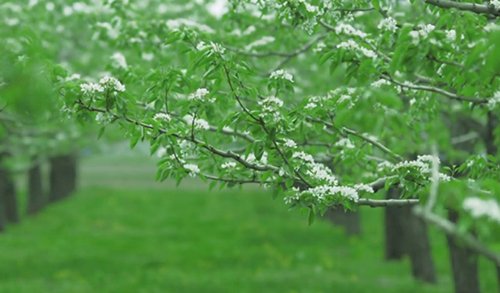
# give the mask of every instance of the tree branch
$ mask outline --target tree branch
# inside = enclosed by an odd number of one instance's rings
[[[357,204],[360,206],[379,207],[397,207],[410,206],[419,204],[419,200],[417,199],[393,199],[379,200],[367,199],[363,198],[358,200]]]
[[[383,75],[382,78],[391,82],[401,87],[414,90],[419,90],[436,93],[451,99],[463,102],[470,102],[474,104],[484,104],[488,103],[488,99],[481,99],[461,96],[456,94],[437,87],[426,85],[421,85],[410,83],[404,83],[397,81],[386,75]]]
[[[464,11],[472,12],[478,14],[486,14],[491,15],[496,17],[500,16],[500,10],[496,10],[493,5],[484,4],[480,4],[464,2],[460,2],[445,0],[424,0],[425,3],[439,7],[447,9],[451,9],[452,8]]]
[[[427,222],[431,223],[451,237],[461,240],[467,247],[473,250],[479,254],[484,256],[492,261],[498,266],[500,266],[500,255],[492,251],[470,234],[465,234],[459,231],[456,225],[449,221],[435,214],[429,212],[420,207],[415,207],[414,212],[415,214]]]

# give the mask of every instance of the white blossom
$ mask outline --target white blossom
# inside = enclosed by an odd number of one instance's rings
[[[184,164],[183,167],[188,171],[190,176],[193,177],[194,177],[201,172],[200,171],[199,167],[195,164]]]
[[[250,154],[246,156],[245,160],[250,163],[258,163],[267,164],[268,162],[268,156],[267,152],[263,152],[263,153],[260,160],[257,160],[255,155],[254,153],[250,153]]]
[[[282,79],[287,80],[293,83],[294,82],[293,77],[293,75],[286,71],[282,69],[280,69],[275,71],[270,74],[270,79]]]
[[[120,68],[126,69],[127,68],[127,64],[125,56],[121,53],[119,52],[115,52],[111,57],[111,58],[113,62],[113,66]]]
[[[500,0],[490,0],[490,5],[492,5],[496,10],[500,10]]]
[[[300,193],[303,194],[309,193],[319,200],[324,200],[328,196],[332,195],[336,195],[347,198],[352,201],[357,202],[359,197],[357,190],[351,187],[345,186],[338,186],[323,185],[311,188],[310,188]]]
[[[195,125],[193,126],[197,129],[207,130],[210,129],[210,125],[209,124],[206,120],[199,118],[194,119],[194,122],[193,120],[193,116],[188,114],[183,117],[183,120],[189,125]]]
[[[313,50],[313,51],[317,53],[317,52],[321,52],[322,50],[326,48],[326,45],[324,41],[319,41],[321,42],[318,42]]]
[[[17,26],[19,23],[20,22],[18,18],[12,18],[6,17],[5,20],[5,24],[8,26]]]
[[[226,162],[222,164],[221,167],[223,169],[232,169],[236,167],[238,165],[234,162]]]
[[[115,78],[108,75],[106,75],[99,80],[99,84],[106,88],[107,89],[113,90],[117,92],[124,92],[125,90],[125,86],[119,81]]]
[[[307,165],[309,169],[306,171],[306,175],[307,175],[317,180],[324,181],[329,184],[332,185],[337,185],[338,182],[336,176],[333,175],[330,169],[323,164],[314,162]]]
[[[120,33],[120,32],[118,27],[114,27],[108,22],[98,22],[97,21],[96,26],[102,28],[106,31],[107,35],[110,39],[117,39]]]
[[[292,158],[297,158],[302,160],[308,163],[314,163],[314,159],[313,156],[302,151],[298,151],[300,152],[295,152],[292,154]]]
[[[169,114],[165,113],[156,113],[153,118],[154,120],[159,121],[165,121],[169,122],[171,120],[171,116]]]
[[[335,28],[335,32],[338,34],[342,34],[342,33],[347,35],[356,36],[361,38],[365,38],[367,35],[367,34],[353,27],[352,25],[344,23],[338,23]]]
[[[380,79],[372,83],[371,84],[372,87],[379,88],[386,85],[390,85],[391,83],[388,81],[384,79]]]
[[[493,110],[499,103],[500,105],[500,91],[497,91],[492,98],[489,99],[487,105],[490,110]]]
[[[308,102],[310,103],[306,104],[305,109],[313,109],[317,107],[318,105],[314,102]]]
[[[172,30],[178,30],[183,27],[187,27],[197,29],[200,31],[207,33],[213,33],[215,32],[212,28],[207,25],[198,23],[198,22],[188,19],[180,18],[178,19],[173,19],[167,20],[166,24],[169,29]]]
[[[335,143],[335,146],[341,147],[349,149],[354,149],[355,147],[355,146],[351,141],[351,140],[347,138],[343,138],[339,140]]]
[[[37,5],[39,1],[40,0],[30,0],[28,4],[28,7],[31,8]]]
[[[207,10],[210,14],[219,19],[225,14],[228,12],[228,0],[215,0],[205,6]]]
[[[369,58],[374,58],[377,56],[375,52],[362,46],[361,46],[352,39],[349,39],[349,40],[342,42],[337,45],[337,48],[345,49],[353,51],[358,51],[360,52],[364,55]]]
[[[164,156],[167,152],[167,149],[165,147],[161,147],[157,150],[156,155],[156,156],[160,158]]]
[[[275,38],[271,36],[265,36],[247,45],[245,48],[247,51],[251,51],[253,48],[266,45],[275,41]]]
[[[484,200],[480,198],[476,197],[469,197],[464,200],[463,205],[464,210],[468,211],[471,215],[475,218],[485,217],[497,222],[500,223],[500,207],[497,201],[490,199]]]
[[[200,101],[204,99],[207,94],[208,96],[209,92],[206,88],[199,88],[193,93],[188,96],[188,100],[196,100]]]
[[[210,41],[210,46],[213,52],[216,53],[220,54],[224,54],[225,50],[225,48],[221,45],[217,43],[211,42]]]
[[[446,37],[448,41],[453,42],[456,40],[456,31],[452,29],[453,30],[448,30],[444,33],[446,33]]]
[[[55,4],[52,2],[47,2],[45,6],[45,9],[50,12],[54,10],[55,8]]]
[[[141,56],[142,59],[146,61],[152,61],[154,58],[154,54],[152,53],[143,52]]]
[[[423,37],[425,38],[426,37],[435,29],[435,26],[431,24],[422,24],[424,25],[420,25],[420,27],[419,34]]]
[[[435,26],[431,24],[421,24],[417,27],[420,28],[416,31],[412,31],[409,33],[412,39],[413,44],[417,45],[419,42],[421,37],[422,38],[427,38],[430,33],[435,29]]]
[[[104,88],[98,83],[88,82],[90,83],[84,83],[80,85],[80,90],[81,90],[83,94],[88,95],[104,92]]]
[[[395,19],[391,17],[387,17],[389,18],[385,18],[380,21],[377,27],[379,29],[391,32],[395,32],[397,29],[397,23]]]
[[[284,139],[284,144],[283,142],[284,146],[285,146],[289,148],[296,148],[297,146],[296,142],[291,139]]]
[[[357,184],[353,187],[358,191],[363,191],[369,193],[374,193],[374,192],[373,188],[369,185],[365,184]]]
[[[81,75],[79,74],[75,73],[65,78],[64,81],[68,82],[69,81],[77,80],[81,79]]]
[[[283,105],[283,101],[280,99],[274,96],[269,96],[258,102],[258,103],[263,109],[263,111],[268,112],[273,112],[277,109],[282,107]]]

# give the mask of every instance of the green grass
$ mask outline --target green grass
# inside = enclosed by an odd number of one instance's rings
[[[71,199],[49,206],[40,214],[23,220],[21,224],[9,228],[8,232],[0,236],[0,292],[350,292],[452,292],[452,286],[444,238],[434,230],[431,235],[439,278],[438,285],[427,285],[414,281],[411,277],[408,262],[384,262],[383,256],[382,209],[362,209],[363,236],[347,238],[341,230],[324,221],[318,221],[308,227],[306,215],[296,211],[288,211],[280,200],[272,200],[270,194],[254,188],[209,193],[194,181],[181,189],[175,189],[168,182],[162,190],[157,183],[147,187],[149,179],[134,187],[130,183],[134,174],[126,170],[126,163],[120,164],[109,158],[106,172],[100,173],[96,170],[98,164],[106,165],[106,160],[88,161],[82,168],[83,188]],[[496,291],[495,276],[492,265],[482,261],[481,269],[483,292]],[[131,167],[148,173],[147,161],[137,162]],[[109,186],[101,186],[105,178],[114,183]],[[118,187],[120,180],[127,183],[125,187]],[[112,172],[108,169],[112,164],[116,169]]]

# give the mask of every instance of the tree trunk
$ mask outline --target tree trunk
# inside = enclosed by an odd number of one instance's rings
[[[410,207],[405,207],[407,216],[405,226],[404,234],[406,249],[410,258],[412,271],[412,275],[417,279],[429,283],[436,283],[437,279],[431,250],[430,242],[428,236],[427,224],[421,219],[414,215]]]
[[[412,274],[416,279],[429,283],[435,283],[437,279],[427,230],[427,226],[424,221],[415,216],[412,212],[412,207],[387,207],[385,211],[385,221],[386,231],[385,235],[386,243],[385,256],[387,260],[393,260],[402,259],[403,255],[408,255],[410,259]],[[396,188],[391,188],[387,193],[387,199],[399,198],[399,190]]]
[[[403,224],[401,220],[405,218],[404,210],[399,207],[386,207],[384,212],[385,212],[385,260],[401,260],[405,254],[405,245],[403,237],[404,229]],[[399,191],[395,188],[390,188],[386,195],[386,198],[389,199],[399,198]]]
[[[10,223],[15,223],[19,222],[19,217],[17,201],[15,183],[9,170],[3,167],[0,167],[0,190],[2,202],[2,206],[5,220]]]
[[[43,191],[43,187],[41,169],[40,164],[36,163],[28,170],[28,206],[27,210],[28,214],[34,214],[41,210],[45,204],[45,200]]]
[[[497,277],[497,282],[498,290],[500,293],[500,266],[497,265],[496,267]]]
[[[458,293],[480,293],[480,288],[478,274],[478,255],[469,249],[464,247],[459,243],[457,243],[456,239],[450,236],[447,236],[447,240],[449,249],[454,282],[455,292]],[[450,210],[448,214],[449,220],[455,223],[458,221],[458,213]]]
[[[343,228],[347,235],[361,235],[361,226],[360,215],[359,211],[354,212],[352,211],[346,211],[341,208],[330,207],[324,216],[333,223]]]
[[[50,158],[50,173],[49,178],[50,186],[49,201],[56,201],[64,198],[68,196],[76,189],[77,173],[77,160],[75,154],[70,154],[68,155],[61,155]]]
[[[1,177],[0,176],[0,232],[3,232],[5,229],[6,223],[5,212],[4,197],[4,193],[2,192],[3,188],[3,181]],[[1,176],[1,173],[0,175]]]

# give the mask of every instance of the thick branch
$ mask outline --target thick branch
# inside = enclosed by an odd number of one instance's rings
[[[415,205],[419,204],[419,200],[417,199],[393,199],[379,200],[367,199],[363,198],[358,200],[357,204],[360,206],[379,207],[399,207]]]
[[[436,6],[447,9],[453,8],[458,10],[467,11],[479,14],[487,14],[495,16],[500,16],[500,11],[495,9],[492,5],[463,2],[459,2],[446,0],[423,0],[428,4]]]

